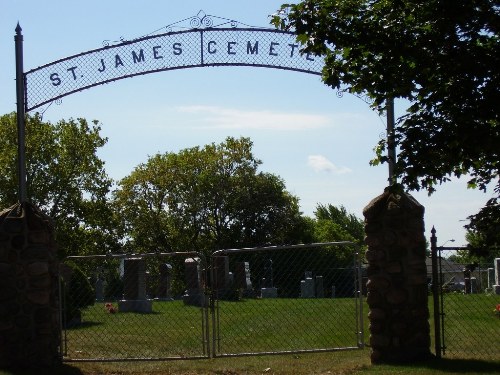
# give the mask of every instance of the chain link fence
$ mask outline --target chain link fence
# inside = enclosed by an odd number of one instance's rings
[[[212,258],[215,302],[212,329],[213,347],[217,356],[256,353],[266,353],[347,349],[357,349],[363,347],[363,334],[361,314],[361,272],[357,249],[351,242],[313,246],[284,247],[278,248],[268,247],[252,249],[229,250],[216,252]]]
[[[461,263],[456,251],[466,249],[438,247],[437,265],[439,272],[439,320],[442,356],[446,358],[491,359],[498,359],[500,355],[500,313],[495,309],[500,303],[500,295],[496,295],[493,290],[495,271],[493,263],[489,264],[471,264]],[[428,257],[429,283],[432,283],[431,262]]]
[[[196,253],[174,253],[164,254],[70,257],[61,265],[62,297],[63,352],[66,360],[100,359],[102,360],[139,359],[203,358],[209,355],[206,337],[208,320],[204,285],[206,281],[206,263],[201,255]],[[185,289],[197,283],[198,289]]]
[[[363,331],[361,283],[361,272],[357,248],[353,243],[320,244],[219,251],[206,260],[201,253],[187,253],[69,257],[61,266],[62,294],[63,351],[65,360],[104,360],[206,358],[216,356],[355,349],[363,348]]]

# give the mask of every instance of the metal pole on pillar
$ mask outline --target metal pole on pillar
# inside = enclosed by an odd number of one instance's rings
[[[21,32],[22,30],[18,22],[16,30],[16,34],[14,38],[15,42],[16,68],[16,83],[17,105],[17,119],[18,141],[18,182],[19,192],[18,190],[20,204],[27,201],[26,174],[25,147],[25,87],[23,67],[23,37]]]
[[[441,352],[442,348],[441,344],[440,309],[439,300],[440,280],[438,272],[438,265],[437,242],[436,231],[434,226],[431,231],[431,251],[432,273],[432,283],[433,305],[434,328],[434,332],[435,354],[437,358],[441,358]]]
[[[387,100],[386,110],[387,120],[387,138],[388,152],[389,178],[389,185],[393,185],[397,183],[397,181],[394,170],[395,165],[396,161],[396,150],[394,128],[395,124],[394,105],[394,100],[391,96]]]

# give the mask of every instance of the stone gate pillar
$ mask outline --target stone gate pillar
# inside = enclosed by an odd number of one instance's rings
[[[48,218],[30,203],[21,203],[0,212],[0,368],[13,367],[37,367],[54,365],[59,361],[60,329],[58,303],[58,265],[52,227]]]
[[[424,233],[424,208],[410,195],[404,192],[401,186],[396,185],[385,189],[384,193],[370,202],[363,212],[365,219],[365,241],[368,246],[366,256],[368,263],[367,301],[369,308],[371,359],[372,363],[396,363],[426,359],[431,356],[426,262],[426,243]]]

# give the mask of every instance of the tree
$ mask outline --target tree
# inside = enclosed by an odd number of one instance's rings
[[[318,204],[315,213],[317,224],[317,237],[319,241],[352,241],[362,245],[364,238],[364,225],[362,220],[358,218],[353,214],[347,212],[346,208],[342,205],[338,207],[328,204],[329,205]],[[322,228],[331,228],[323,232]]]
[[[466,234],[466,239],[468,243],[467,247],[462,250],[458,250],[456,255],[450,256],[450,259],[462,264],[479,264],[484,265],[488,264],[492,266],[494,259],[500,257],[500,246],[496,245],[491,246],[483,233],[479,232],[468,231]]]
[[[286,191],[284,183],[278,176],[256,171],[261,162],[253,157],[251,139],[228,137],[223,143],[185,149],[177,153],[156,154],[119,182],[119,187],[114,193],[114,203],[122,223],[122,232],[128,246],[133,247],[135,252],[198,250],[209,254],[218,249],[253,246],[269,243],[280,244],[300,240],[295,230],[301,225],[305,225],[299,212],[298,199]]]
[[[406,113],[397,120],[395,133],[399,154],[395,168],[403,184],[411,190],[427,189],[431,194],[437,185],[450,180],[452,176],[467,176],[469,187],[485,190],[490,183],[494,184],[495,195],[481,211],[471,217],[470,230],[484,231],[485,226],[499,233],[500,213],[500,112],[498,104],[500,100],[500,45],[499,41],[500,5],[499,1],[477,0],[462,2],[430,0],[425,2],[381,0],[377,1],[306,0],[294,5],[285,4],[273,18],[273,23],[282,29],[295,31],[304,51],[325,56],[323,79],[326,84],[355,94],[366,95],[373,100],[373,107],[384,112],[388,98],[402,98],[410,103]],[[377,147],[373,164],[389,161],[384,154],[386,141],[382,140]]]
[[[362,220],[358,218],[353,214],[347,212],[346,208],[342,205],[338,207],[330,204],[326,205],[318,204],[314,213],[315,217],[314,222],[314,242],[329,242],[350,241],[362,246],[364,239],[364,225]],[[338,260],[350,259],[355,251],[355,247],[347,246],[335,247],[331,250],[326,247],[326,253],[334,257]]]
[[[26,156],[27,196],[29,201],[37,206],[54,221],[58,246],[61,256],[89,253],[101,253],[114,246],[113,233],[111,222],[111,211],[107,203],[107,197],[112,181],[108,178],[104,169],[104,163],[97,155],[98,149],[104,146],[107,140],[99,135],[100,127],[96,120],[90,126],[85,119],[69,120],[62,120],[54,124],[42,121],[40,115],[26,116]],[[8,207],[18,200],[17,159],[17,136],[16,113],[0,116],[0,174],[2,181],[0,188],[0,204],[4,207]]]

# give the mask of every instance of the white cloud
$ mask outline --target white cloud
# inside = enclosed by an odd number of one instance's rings
[[[294,113],[267,111],[251,111],[219,107],[215,106],[183,106],[177,108],[178,112],[197,114],[201,116],[200,123],[205,123],[212,127],[224,129],[246,129],[269,130],[304,130],[320,128],[328,125],[331,121],[327,116],[299,113]]]
[[[308,158],[308,164],[314,171],[319,172],[323,171],[331,173],[340,174],[349,173],[352,171],[346,167],[338,167],[333,163],[325,157],[321,155],[309,155]]]

